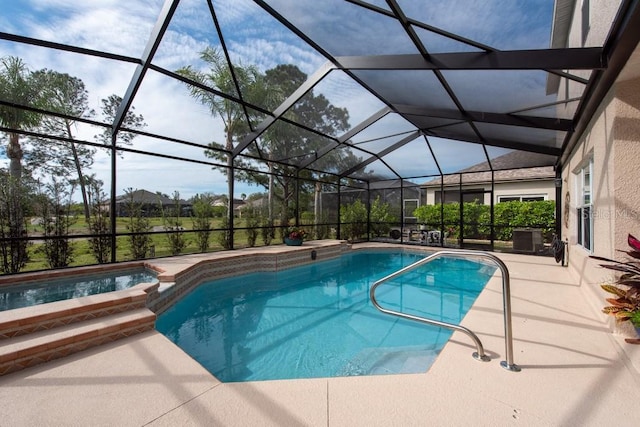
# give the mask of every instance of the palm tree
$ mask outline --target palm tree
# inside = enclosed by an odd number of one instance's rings
[[[214,89],[229,96],[220,96],[199,86],[190,85],[189,89],[192,96],[208,108],[212,115],[220,117],[224,125],[225,134],[224,153],[216,150],[207,150],[206,155],[213,158],[226,158],[227,167],[223,172],[227,177],[229,198],[233,199],[233,177],[230,173],[234,166],[234,159],[232,153],[236,141],[251,130],[247,120],[257,120],[258,116],[246,110],[240,101],[252,102],[258,105],[271,94],[266,89],[263,77],[255,66],[233,66],[233,73],[228,63],[218,50],[208,46],[199,57],[210,66],[206,72],[196,70],[191,65],[178,69],[177,73],[203,86]],[[228,218],[232,218],[233,210],[233,203],[228,204]],[[220,149],[222,145],[212,141],[211,148]],[[237,86],[242,92],[238,93]],[[247,114],[253,115],[248,119]]]
[[[39,107],[40,95],[39,85],[21,58],[9,56],[0,59],[0,100],[7,102],[15,105],[0,105],[0,124],[8,128],[9,140],[6,152],[10,162],[10,174],[13,179],[19,182],[22,175],[22,164],[23,152],[20,142],[20,134],[14,131],[24,130],[37,125],[40,120],[40,115],[18,106],[30,106]]]
[[[16,57],[5,57],[0,60],[0,99],[6,103],[0,105],[0,125],[7,127],[8,141],[6,154],[10,161],[8,177],[0,190],[2,218],[0,222],[0,235],[11,239],[3,241],[1,246],[2,270],[9,273],[17,273],[25,264],[28,259],[26,233],[26,227],[24,219],[24,201],[25,193],[22,183],[22,167],[23,151],[20,142],[20,130],[25,130],[34,126],[39,122],[40,116],[32,111],[19,107],[24,106],[38,107],[41,97],[37,83],[23,61]]]

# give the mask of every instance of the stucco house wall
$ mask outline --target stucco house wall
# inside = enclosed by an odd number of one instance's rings
[[[599,266],[599,262],[589,257],[595,255],[610,258],[624,259],[624,255],[617,250],[627,250],[627,237],[629,233],[640,236],[640,129],[640,72],[632,70],[623,70],[618,80],[611,88],[576,145],[562,171],[562,197],[561,234],[568,243],[568,265],[588,300],[595,310],[601,310],[608,295],[600,288],[601,284],[613,278],[614,273]],[[568,47],[593,46],[603,45],[612,21],[620,5],[620,0],[587,1],[589,7],[589,30],[584,39],[582,23],[584,1],[576,0],[574,4],[573,14],[567,40]],[[590,158],[593,162],[592,181],[592,200],[593,246],[589,251],[578,243],[578,213],[576,205],[579,201],[577,173]],[[578,84],[562,81],[558,91],[558,99],[575,95],[577,89],[583,90]],[[616,325],[614,319],[603,314],[603,318],[613,330],[625,334],[633,335],[629,324]]]
[[[494,202],[498,203],[500,196],[545,196],[545,200],[555,200],[555,187],[554,180],[550,178],[545,180],[540,179],[528,181],[508,181],[504,182],[496,181],[494,185]],[[435,194],[440,191],[440,187],[424,187],[426,198],[426,204],[435,204]],[[462,186],[463,191],[470,190],[484,189],[486,191],[491,191],[491,183],[476,183],[474,184],[466,184]],[[491,204],[491,194],[488,192],[484,194],[483,203],[487,205]],[[458,191],[460,186],[445,186],[444,191]]]
[[[640,192],[638,188],[640,177],[638,166],[640,162],[640,78],[620,80],[612,87],[575,148],[562,172],[564,201],[562,225],[562,233],[568,241],[569,266],[596,309],[601,310],[606,295],[599,285],[613,276],[611,271],[599,267],[598,262],[588,257],[595,255],[611,258],[621,258],[622,254],[616,249],[627,249],[627,234],[640,235]],[[577,232],[578,222],[576,204],[578,198],[576,173],[589,158],[593,159],[592,193],[593,203],[593,248],[589,251],[577,243]],[[591,2],[589,31],[584,46],[599,45],[605,39],[611,21],[619,6],[619,1]],[[581,2],[577,0],[569,36],[569,46],[582,46],[582,33],[580,25],[582,15]],[[559,93],[572,94],[575,89],[575,83],[564,87]]]
[[[599,267],[589,256],[595,254],[606,257],[613,257],[615,223],[614,182],[613,159],[614,155],[613,128],[615,113],[614,90],[611,90],[580,142],[572,153],[562,173],[563,182],[562,235],[568,242],[569,266],[578,281],[590,294],[590,299],[597,307],[598,301],[602,301],[603,293],[599,288],[599,284],[611,276],[610,272]],[[591,157],[593,161],[593,243],[592,251],[587,250],[577,243],[578,220],[577,205],[579,198],[577,191],[579,176],[575,174]]]
[[[555,200],[555,188],[553,180],[547,180],[545,181],[528,181],[510,182],[498,183],[494,189],[495,203],[498,203],[501,196],[544,196],[546,200]]]
[[[617,83],[611,90],[581,141],[573,152],[569,163],[563,172],[563,195],[569,194],[570,204],[564,207],[562,234],[567,237],[569,245],[569,267],[597,309],[602,309],[606,295],[600,288],[600,284],[612,278],[613,272],[600,267],[597,261],[589,258],[591,254],[605,257],[623,259],[624,255],[616,250],[627,250],[627,234],[640,235],[640,172],[638,166],[640,162],[640,79]],[[577,244],[576,177],[575,173],[589,157],[593,158],[593,249],[589,251]]]

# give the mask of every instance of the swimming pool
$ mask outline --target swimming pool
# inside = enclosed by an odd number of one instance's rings
[[[0,311],[25,307],[52,302],[120,290],[127,289],[140,283],[157,282],[156,274],[146,269],[129,269],[82,276],[70,276],[63,278],[48,280],[41,280],[13,285],[0,287]]]
[[[424,257],[424,253],[377,251],[357,251],[335,259],[269,273],[255,273],[203,283],[158,317],[155,327],[223,382],[422,372],[427,370],[452,334],[450,330],[405,320],[381,313],[372,306],[368,296],[369,287],[377,280]],[[453,323],[459,323],[496,269],[478,262],[456,258],[440,258],[383,285],[377,291],[378,301],[384,306],[408,313]]]

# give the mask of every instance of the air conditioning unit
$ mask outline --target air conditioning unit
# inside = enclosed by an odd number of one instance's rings
[[[513,229],[513,252],[530,253],[534,254],[543,248],[542,234],[542,230],[538,229],[531,229],[528,228],[524,229]]]

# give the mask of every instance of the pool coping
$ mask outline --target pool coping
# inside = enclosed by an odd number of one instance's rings
[[[205,281],[219,279],[241,274],[259,272],[270,272],[295,266],[308,264],[338,257],[352,247],[345,241],[327,240],[307,241],[301,246],[276,245],[264,247],[248,248],[225,252],[177,257],[170,259],[160,259],[150,262],[159,273],[158,278],[160,285],[156,292],[151,292],[149,298],[148,305],[155,313],[160,314],[184,296]]]
[[[129,261],[118,263],[93,265],[51,270],[46,270],[20,273],[13,275],[0,275],[0,291],[4,287],[9,287],[19,285],[26,283],[37,283],[49,280],[57,280],[63,278],[78,276],[88,276],[101,273],[124,272],[135,270],[144,269],[151,271],[157,274],[161,272],[152,264],[147,261]]]

